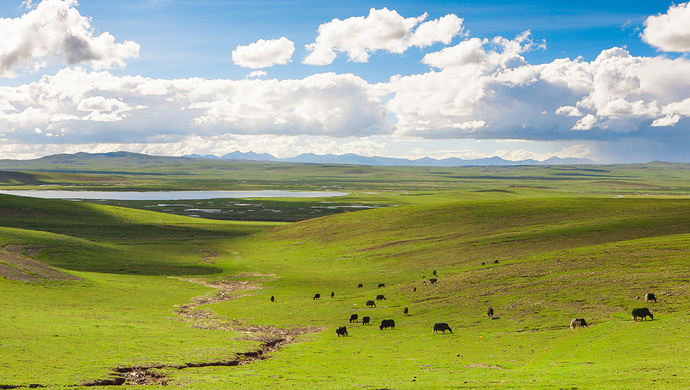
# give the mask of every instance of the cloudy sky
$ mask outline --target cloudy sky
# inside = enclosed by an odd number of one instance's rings
[[[643,162],[655,160],[690,162],[690,3],[589,0],[573,2],[536,1],[414,1],[410,0],[333,2],[298,0],[123,0],[117,1],[83,0],[0,0],[0,158],[28,159],[58,153],[128,151],[160,155],[212,154],[220,156],[238,150],[288,157],[307,152],[412,158],[479,158],[497,156],[510,160],[579,157],[606,163]]]

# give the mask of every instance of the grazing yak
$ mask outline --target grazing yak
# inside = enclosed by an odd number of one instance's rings
[[[431,284],[435,284],[437,281],[437,279],[435,278],[430,278],[429,281]]]
[[[271,302],[274,302],[275,300],[274,296],[271,296],[270,299]]]
[[[490,307],[489,309],[488,307],[487,314],[489,319],[493,319],[494,313],[494,309]]]
[[[645,298],[644,298],[646,302],[657,302],[657,300],[654,293],[647,293],[646,295],[645,293]]]
[[[379,283],[381,284],[378,284],[377,288],[381,288],[385,287],[385,284],[383,283]]]
[[[343,336],[349,336],[347,329],[345,326],[340,327],[336,328],[336,333],[338,337]]]
[[[369,307],[376,307],[376,305],[374,301],[373,300],[370,300],[366,301],[366,306]]]
[[[434,333],[437,333],[438,331],[442,331],[444,334],[447,329],[451,334],[452,332],[452,330],[447,323],[435,323],[433,327]]]
[[[382,320],[380,327],[379,326],[380,330],[382,330],[388,328],[394,329],[395,328],[395,324],[394,320],[390,319],[386,320]]]
[[[356,322],[358,319],[358,314],[352,314],[349,320],[350,323]]]
[[[359,285],[356,287],[361,288],[363,287],[363,284],[359,283],[361,284],[357,284]]]
[[[653,316],[649,309],[645,307],[646,308],[636,308],[632,310],[632,319],[636,321],[638,317],[642,320],[646,319],[647,315],[652,320],[653,320]]]
[[[362,318],[362,324],[364,325],[368,325],[370,322],[370,317],[368,316],[366,316]]]
[[[404,311],[404,315],[408,315],[409,311],[407,307],[405,307]]]
[[[434,277],[435,276],[437,276],[437,272],[435,269],[433,272]]]
[[[584,318],[577,318],[570,321],[570,328],[573,329],[583,327],[587,327],[588,325],[585,320]]]
[[[313,300],[321,299],[320,298],[320,294],[318,293],[314,295]]]
[[[335,294],[333,293],[335,292],[331,292],[331,298],[333,298]]]
[[[385,295],[377,295],[376,300],[385,300],[387,299],[383,296]]]

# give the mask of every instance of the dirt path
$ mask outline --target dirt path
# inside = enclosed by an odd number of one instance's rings
[[[261,342],[260,346],[256,350],[238,353],[230,360],[199,363],[185,363],[177,365],[154,365],[131,367],[119,367],[114,370],[109,379],[99,380],[82,383],[81,386],[145,385],[169,385],[169,378],[159,369],[183,369],[193,367],[239,366],[267,359],[271,353],[294,341],[297,336],[322,331],[323,328],[312,327],[282,328],[270,326],[244,325],[236,321],[217,316],[213,311],[198,309],[204,305],[238,299],[248,295],[246,292],[262,288],[259,284],[245,280],[235,280],[228,278],[212,283],[191,279],[176,278],[185,281],[217,289],[216,294],[194,297],[190,303],[178,306],[176,312],[182,320],[189,322],[191,326],[204,329],[237,331],[242,333],[244,340]],[[255,275],[243,275],[249,277],[261,276],[265,277],[274,275]]]

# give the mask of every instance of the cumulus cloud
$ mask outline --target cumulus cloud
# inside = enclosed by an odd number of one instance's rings
[[[96,36],[90,24],[90,19],[81,15],[76,8],[77,0],[44,0],[19,18],[0,18],[0,77],[16,77],[18,68],[36,71],[55,61],[63,62],[69,65],[86,64],[96,69],[101,69],[125,66],[125,59],[139,56],[139,45],[131,40],[116,44],[114,36],[106,32]],[[33,7],[29,1],[27,8]]]
[[[246,46],[237,46],[232,53],[232,59],[235,64],[244,67],[255,69],[265,68],[280,64],[286,64],[290,61],[295,49],[294,43],[285,37],[278,38],[280,39],[266,40],[260,39],[256,42],[250,44]]]
[[[643,40],[649,44],[661,50],[669,52],[690,52],[690,3],[683,3],[678,5],[671,5],[666,13],[648,17],[644,23],[645,29],[641,35]]]
[[[371,52],[382,50],[394,53],[401,54],[411,47],[426,47],[438,42],[449,44],[453,38],[461,33],[463,20],[455,15],[450,14],[435,20],[423,22],[427,17],[426,13],[418,17],[405,18],[395,11],[384,8],[380,10],[372,8],[367,17],[352,17],[344,20],[336,19],[321,25],[318,30],[319,34],[314,42],[305,46],[310,53],[302,62],[311,65],[327,65],[333,62],[339,52],[347,53],[349,61],[358,62],[367,62]]]

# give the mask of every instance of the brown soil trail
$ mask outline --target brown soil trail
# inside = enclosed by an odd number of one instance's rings
[[[244,325],[237,321],[221,318],[211,311],[197,309],[203,305],[237,299],[247,295],[242,293],[261,288],[259,284],[244,280],[233,280],[226,278],[216,282],[207,282],[194,279],[188,279],[176,278],[184,281],[201,284],[205,286],[217,289],[215,295],[196,297],[190,303],[178,306],[176,311],[184,321],[191,322],[191,326],[204,329],[234,331],[243,333],[243,340],[260,341],[260,346],[255,350],[236,354],[232,359],[212,362],[194,362],[175,365],[153,365],[130,367],[119,367],[113,370],[109,379],[98,380],[82,383],[81,386],[149,385],[160,385],[164,386],[169,384],[169,378],[160,369],[181,369],[197,367],[239,366],[270,358],[269,353],[276,351],[287,344],[294,342],[297,336],[322,331],[324,328],[310,327],[284,328],[269,326]],[[265,277],[274,275],[245,275]]]

